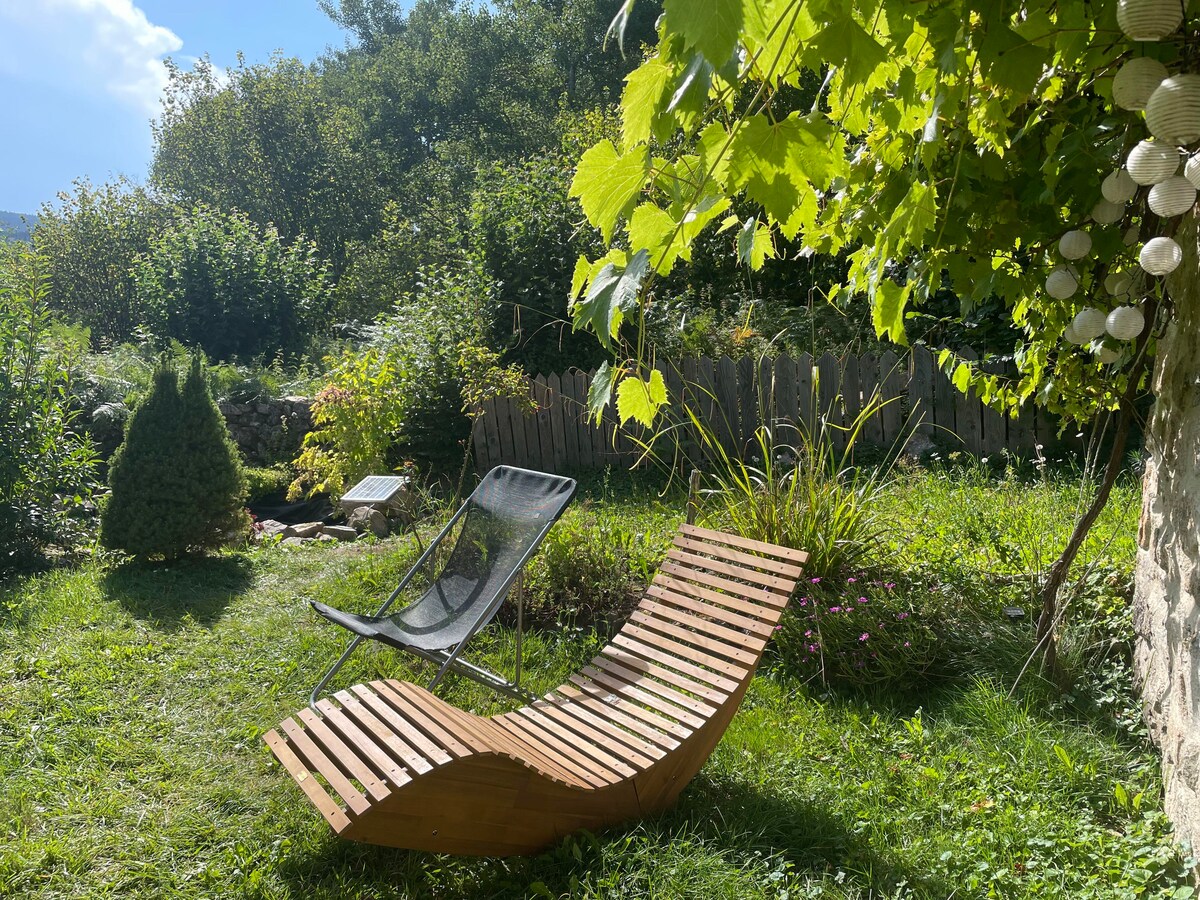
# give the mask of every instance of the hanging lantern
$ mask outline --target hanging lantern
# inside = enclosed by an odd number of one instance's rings
[[[1169,217],[1182,215],[1196,204],[1197,190],[1186,177],[1175,175],[1153,186],[1149,191],[1148,204],[1151,210],[1160,216]]]
[[[1091,215],[1092,219],[1099,224],[1112,224],[1120,221],[1124,215],[1124,205],[1110,202],[1106,200],[1100,200],[1093,208]]]
[[[1121,357],[1121,352],[1106,345],[1101,345],[1097,353],[1097,358],[1100,363],[1105,364],[1111,364],[1117,362]]]
[[[1057,267],[1049,275],[1046,280],[1045,287],[1048,294],[1055,299],[1066,299],[1072,296],[1079,286],[1078,278],[1072,270],[1067,267]]]
[[[1119,0],[1117,8],[1117,19],[1119,27],[1131,39],[1137,41],[1158,41],[1177,30],[1183,21],[1183,5],[1181,0]]]
[[[1104,282],[1105,291],[1114,296],[1122,296],[1128,294],[1133,284],[1133,278],[1131,274],[1127,272],[1116,272],[1108,275]]]
[[[1106,316],[1101,310],[1090,307],[1084,307],[1074,318],[1072,324],[1076,335],[1082,343],[1090,341],[1104,333]]]
[[[1129,175],[1138,185],[1150,185],[1158,183],[1175,174],[1179,164],[1179,152],[1176,147],[1159,142],[1143,140],[1130,151],[1126,164]]]
[[[1135,224],[1129,226],[1126,230],[1123,236],[1123,242],[1125,246],[1132,246],[1138,242],[1139,238],[1139,226]]]
[[[1109,174],[1102,183],[1101,189],[1104,199],[1110,202],[1120,204],[1131,200],[1136,194],[1138,187],[1125,169],[1119,169]]]
[[[1154,91],[1146,105],[1145,112],[1147,128],[1155,138],[1171,144],[1189,144],[1200,138],[1200,74],[1179,74],[1167,79]]]
[[[1073,323],[1068,323],[1064,331],[1063,338],[1069,343],[1077,345],[1083,343],[1079,338],[1075,331]]]
[[[1200,191],[1200,154],[1189,157],[1185,164],[1183,172],[1184,177]]]
[[[1145,109],[1150,96],[1159,85],[1169,77],[1169,72],[1163,64],[1149,57],[1138,57],[1130,60],[1124,64],[1114,77],[1112,88],[1114,102],[1123,109],[1136,111]]]
[[[1092,245],[1092,237],[1084,230],[1073,230],[1065,233],[1060,240],[1058,246],[1060,254],[1067,260],[1077,260],[1083,258],[1090,252]]]
[[[1118,340],[1132,340],[1141,334],[1145,325],[1144,315],[1139,308],[1131,306],[1120,306],[1110,312],[1107,318],[1105,327],[1109,335]]]
[[[1164,276],[1175,270],[1182,261],[1182,249],[1175,241],[1167,237],[1155,237],[1146,243],[1139,254],[1139,262],[1142,268],[1148,273],[1155,276]]]

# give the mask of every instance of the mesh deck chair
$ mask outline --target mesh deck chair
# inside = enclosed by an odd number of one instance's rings
[[[322,691],[363,640],[372,639],[415,654],[440,666],[428,687],[432,691],[448,671],[454,670],[495,690],[520,698],[527,696],[520,690],[520,621],[518,627],[516,674],[512,682],[493,672],[459,658],[469,639],[493,618],[522,569],[573,496],[577,483],[569,478],[500,465],[488,473],[373,616],[351,614],[314,601],[311,606],[320,614],[357,635],[314,689],[309,704],[315,706]],[[398,611],[388,614],[392,605],[461,521],[461,527],[444,568],[423,595]]]

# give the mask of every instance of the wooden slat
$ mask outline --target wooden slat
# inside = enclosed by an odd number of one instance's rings
[[[789,579],[798,579],[804,571],[800,566],[777,560],[770,560],[713,543],[695,539],[684,535],[676,535],[673,541],[675,546],[694,553],[711,555],[728,562]]]
[[[561,393],[560,402],[561,426],[563,430],[564,470],[573,472],[579,470],[581,466],[579,450],[579,437],[576,417],[579,411],[579,401],[576,395],[574,372],[568,372],[562,376],[560,386]]]
[[[644,673],[705,700],[710,710],[715,711],[715,706],[719,706],[727,697],[726,693],[667,668],[648,661],[617,646],[610,645],[602,652],[601,657],[611,659],[629,669]]]
[[[799,408],[799,420],[797,424],[804,429],[806,434],[812,435],[816,434],[816,423],[818,403],[815,391],[814,370],[814,361],[812,355],[806,352],[800,355],[796,362],[797,378],[797,397]]]
[[[776,609],[782,609],[786,604],[787,598],[777,593],[750,585],[741,584],[695,568],[678,564],[667,558],[659,568],[660,574],[669,574],[685,580],[698,582],[730,593],[734,595],[757,601]]]
[[[651,711],[632,701],[628,697],[580,673],[570,676],[569,680],[572,685],[598,698],[601,702],[615,704],[622,712],[641,720],[652,727],[673,737],[682,739],[691,736],[692,730],[679,722]]]
[[[536,708],[542,710],[545,714],[555,716],[565,723],[572,722],[571,728],[581,729],[588,728],[585,734],[596,735],[593,739],[600,740],[601,736],[607,739],[607,746],[615,752],[619,749],[636,765],[644,767],[665,756],[664,750],[619,725],[611,719],[603,718],[582,702],[549,695],[531,704]]]
[[[556,702],[546,699],[538,699],[527,708],[537,711],[556,722],[567,731],[602,748],[619,760],[625,761],[636,769],[645,768],[663,755],[661,750],[617,727],[611,722],[599,718],[578,704],[560,700]]]
[[[723,695],[727,695],[736,689],[737,682],[701,666],[665,651],[646,642],[637,640],[632,636],[621,631],[613,638],[612,646],[635,654],[642,658],[662,664],[711,685],[713,689]],[[669,644],[674,643],[664,637],[662,641]]]
[[[796,425],[799,419],[797,392],[796,363],[785,353],[775,359],[773,373],[775,401],[775,414],[781,425],[788,431]],[[793,435],[781,432],[776,438],[791,441]]]
[[[980,402],[973,389],[965,393],[957,390],[955,394],[956,414],[956,430],[967,451],[974,455],[979,455],[981,447],[982,417],[982,408]],[[969,347],[958,354],[962,359],[972,362],[976,360],[976,355]]]
[[[322,787],[309,771],[307,766],[293,753],[287,741],[274,730],[270,730],[264,736],[264,740],[275,756],[326,820],[336,831],[340,831],[349,825],[349,819],[339,805]]]
[[[460,758],[468,755],[473,751],[462,743],[434,719],[428,716],[420,709],[396,692],[388,685],[382,682],[373,682],[371,686],[380,700],[388,704],[431,741],[440,745],[449,756]],[[355,688],[365,700],[367,695]]]
[[[365,732],[342,710],[338,708],[327,697],[316,702],[317,710],[326,724],[331,726],[353,748],[355,756],[362,762],[371,766],[379,776],[386,780],[393,787],[399,787],[411,781],[411,775],[385,748],[382,743],[374,740]]]
[[[697,646],[674,639],[667,635],[641,627],[634,623],[627,622],[620,633],[636,640],[656,647],[670,654],[708,668],[718,673],[722,673],[734,679],[743,678],[748,667],[705,651]]]
[[[753,444],[755,434],[762,420],[758,404],[758,392],[756,383],[757,367],[755,359],[750,356],[744,356],[737,363],[740,430],[739,453],[745,453]]]
[[[349,780],[339,767],[294,719],[288,718],[280,724],[290,745],[304,761],[312,771],[319,773],[329,784],[353,813],[360,814],[366,811],[370,806],[370,802]]]
[[[647,595],[679,609],[703,616],[712,618],[731,626],[748,631],[764,639],[771,635],[774,625],[761,619],[744,616],[718,605],[700,600],[687,595],[670,590],[662,582],[650,586],[647,590]]]
[[[910,364],[912,368],[909,397],[910,408],[918,422],[917,430],[927,435],[933,433],[935,422],[934,407],[935,403],[934,390],[934,364],[932,356],[926,348],[918,345],[913,347],[910,354]],[[886,439],[892,440],[893,436],[889,434]]]
[[[660,717],[673,719],[690,730],[701,727],[704,723],[704,719],[672,703],[655,693],[629,683],[601,669],[589,665],[582,668],[579,674],[591,679],[594,683],[607,689],[658,714]]]
[[[674,704],[697,714],[703,720],[715,713],[715,706],[698,698],[685,693],[663,683],[642,668],[624,665],[618,660],[604,653],[591,661],[591,666],[658,696]]]
[[[721,444],[727,453],[732,454],[739,452],[740,438],[740,424],[738,401],[737,369],[734,361],[728,355],[723,355],[716,363],[716,388],[718,400],[716,431]]]
[[[720,625],[710,619],[685,612],[677,607],[646,598],[638,605],[638,610],[673,624],[693,629],[706,638],[715,638],[732,646],[745,648],[752,654],[760,653],[766,639],[761,635],[748,634],[743,631]]]
[[[544,757],[552,759],[579,779],[593,787],[602,787],[619,781],[621,776],[591,760],[576,748],[570,747],[545,731],[536,729],[526,720],[509,714],[491,719],[497,728],[502,729],[527,747],[534,747]]]
[[[848,354],[842,359],[841,390],[844,412],[844,423],[846,428],[852,428],[855,420],[858,416],[862,408],[861,388],[859,378],[858,358],[853,354]]]
[[[626,728],[667,752],[679,746],[678,740],[669,733],[669,729],[658,727],[622,707],[628,702],[611,695],[600,696],[572,680],[567,684],[558,687],[552,696],[558,695]]]
[[[889,444],[898,440],[901,436],[903,418],[902,399],[906,391],[907,379],[907,370],[891,350],[883,352],[878,362],[879,370],[880,397],[884,404],[879,415],[882,424],[883,440]]]
[[[698,648],[748,666],[752,665],[755,660],[754,655],[724,642],[708,638],[643,611],[639,608],[630,615],[630,622],[661,633]]]
[[[404,740],[413,746],[417,753],[434,765],[443,765],[453,758],[449,752],[433,740],[414,722],[403,717],[383,699],[364,685],[356,685],[352,689],[364,705],[389,728],[398,735],[403,735]]]
[[[326,724],[324,720],[311,710],[306,708],[299,711],[296,715],[304,726],[307,734],[350,776],[363,785],[369,795],[377,800],[385,798],[392,792],[387,784]]]
[[[593,767],[597,764],[621,777],[632,777],[637,771],[624,760],[604,747],[610,740],[602,735],[597,735],[598,740],[584,734],[581,728],[563,723],[558,717],[549,715],[531,705],[522,708],[505,717],[509,721],[526,720],[530,726],[562,743],[571,752],[579,752],[591,758]]]
[[[667,558],[679,564],[702,569],[751,582],[779,592],[785,597],[795,588],[795,580],[776,576],[765,573],[760,570],[718,560],[677,549],[672,549],[667,552]]]
[[[344,711],[371,734],[410,770],[420,775],[431,770],[434,766],[429,759],[404,738],[411,729],[395,730],[370,710],[356,697],[347,691],[339,691],[333,696],[341,705]]]
[[[575,414],[575,419],[579,444],[580,465],[585,468],[595,468],[597,464],[593,446],[592,428],[588,416],[588,392],[591,381],[590,375],[581,369],[574,372],[575,394],[580,404]]]
[[[540,470],[544,468],[542,443],[539,427],[540,405],[544,398],[544,384],[534,380],[531,384],[531,394],[537,406],[532,414],[526,413],[521,416],[521,424],[524,430],[526,453],[525,467],[534,470]]]
[[[676,578],[671,575],[660,572],[655,577],[648,591],[653,597],[655,591],[661,590],[697,600],[711,607],[716,606],[732,611],[756,626],[744,626],[765,633],[770,632],[780,617],[780,609],[755,603],[730,594],[717,592],[696,584]]]
[[[567,457],[566,446],[566,431],[564,423],[564,400],[562,394],[562,384],[559,375],[553,373],[548,380],[548,387],[550,404],[549,415],[552,439],[553,473],[560,473],[565,470]]]
[[[771,557],[779,558],[802,564],[808,560],[808,554],[804,551],[755,540],[731,534],[684,523],[680,527],[680,533],[710,542],[724,544],[749,550]]]

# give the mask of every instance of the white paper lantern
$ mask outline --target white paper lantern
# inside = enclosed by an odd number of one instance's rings
[[[1146,243],[1139,254],[1139,262],[1142,268],[1151,275],[1158,276],[1167,275],[1176,269],[1182,260],[1182,249],[1175,241],[1167,237],[1155,237]]]
[[[1186,161],[1183,172],[1184,177],[1194,186],[1200,189],[1200,153],[1191,157]]]
[[[1146,105],[1145,112],[1147,128],[1157,139],[1173,144],[1189,144],[1200,138],[1200,74],[1187,73],[1168,78],[1154,91]]]
[[[1123,242],[1125,246],[1132,246],[1138,242],[1139,238],[1139,226],[1135,224],[1129,226],[1126,230],[1123,236]]]
[[[1114,102],[1122,108],[1129,110],[1144,110],[1152,92],[1170,75],[1167,68],[1157,60],[1147,57],[1138,57],[1130,60],[1124,64],[1114,77],[1112,88]]]
[[[1088,342],[1104,333],[1106,317],[1101,310],[1090,307],[1085,307],[1074,317],[1072,324],[1076,335],[1081,343]]]
[[[1131,306],[1120,306],[1110,312],[1106,320],[1106,330],[1112,337],[1122,341],[1131,340],[1141,334],[1144,328],[1145,322],[1143,313],[1139,308]]]
[[[1122,296],[1128,294],[1133,284],[1133,278],[1131,274],[1127,272],[1115,272],[1109,274],[1104,281],[1105,290],[1110,294],[1114,296]]]
[[[1109,174],[1102,183],[1101,189],[1104,199],[1113,203],[1124,203],[1132,199],[1136,194],[1138,187],[1125,169],[1120,169]]]
[[[1182,22],[1183,16],[1181,0],[1119,0],[1117,8],[1117,19],[1120,29],[1131,39],[1137,41],[1157,41],[1177,30]]]
[[[1097,351],[1097,358],[1100,363],[1105,364],[1111,364],[1117,362],[1121,357],[1120,351],[1102,344]]]
[[[1186,177],[1175,175],[1153,186],[1150,190],[1148,198],[1148,205],[1153,212],[1164,217],[1172,217],[1182,215],[1194,206],[1197,198],[1197,190]]]
[[[1055,299],[1066,299],[1072,296],[1079,286],[1078,279],[1071,271],[1064,267],[1058,267],[1052,271],[1046,279],[1045,286],[1047,293]]]
[[[1060,239],[1058,246],[1060,254],[1066,259],[1071,260],[1083,259],[1090,252],[1092,245],[1092,237],[1084,230],[1073,230],[1065,233]]]
[[[1068,323],[1064,331],[1063,339],[1069,343],[1077,345],[1083,343],[1075,332],[1073,323]]]
[[[1120,221],[1124,215],[1124,204],[1113,203],[1106,200],[1100,200],[1093,208],[1091,215],[1092,219],[1099,224],[1112,224]]]
[[[1158,183],[1175,174],[1179,165],[1179,152],[1177,148],[1169,144],[1147,140],[1142,140],[1130,151],[1126,164],[1129,175],[1139,185],[1150,185]]]

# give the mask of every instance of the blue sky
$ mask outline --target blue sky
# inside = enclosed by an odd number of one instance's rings
[[[329,46],[342,47],[346,36],[311,0],[0,0],[0,209],[31,214],[82,175],[98,183],[120,174],[144,182],[152,147],[150,125],[166,75],[161,60],[168,55],[185,67],[207,52],[218,67],[233,67],[239,49],[250,62],[266,61],[275,49],[310,62]]]

